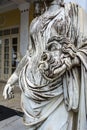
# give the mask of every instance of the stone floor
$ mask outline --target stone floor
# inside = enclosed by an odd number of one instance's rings
[[[0,83],[0,130],[25,130],[25,127],[22,120],[23,114],[23,113],[20,106],[21,106],[20,103],[20,97],[21,99],[20,95],[21,97],[20,89],[16,86],[14,91],[15,95],[13,99],[7,100],[4,99],[2,95],[4,86],[5,86],[5,83]]]

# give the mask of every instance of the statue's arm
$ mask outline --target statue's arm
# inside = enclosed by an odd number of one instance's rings
[[[10,98],[14,97],[13,96],[13,91],[15,83],[18,81],[19,76],[20,72],[27,62],[29,62],[29,57],[26,55],[25,55],[20,62],[17,67],[15,71],[8,80],[6,85],[5,86],[3,93],[3,95],[5,99]]]
[[[11,85],[11,86],[15,84],[18,80],[18,79],[20,72],[24,66],[25,66],[28,61],[29,63],[29,59],[30,60],[28,55],[26,54],[21,60],[18,65],[15,71],[8,80],[7,83]]]

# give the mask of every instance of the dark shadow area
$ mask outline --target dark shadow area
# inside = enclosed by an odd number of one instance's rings
[[[4,106],[0,105],[0,121],[4,120],[11,117],[16,115],[22,117],[23,115],[23,113],[19,111],[14,110]]]

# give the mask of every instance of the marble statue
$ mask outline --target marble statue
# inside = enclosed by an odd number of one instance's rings
[[[86,101],[87,79],[87,37],[84,33],[86,28],[83,29],[82,17],[81,12],[86,13],[76,4],[70,3],[64,4],[63,0],[47,0],[44,2],[48,2],[46,10],[41,16],[35,18],[32,22],[30,26],[29,47],[25,55],[19,64],[16,70],[9,79],[4,89],[3,95],[5,99],[13,97],[14,84],[19,80],[19,84],[21,91],[21,106],[24,113],[24,122],[28,130],[86,130]]]

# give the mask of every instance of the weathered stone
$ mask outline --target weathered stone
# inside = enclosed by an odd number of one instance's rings
[[[86,130],[86,106],[87,74],[87,36],[85,36],[85,30],[83,26],[84,23],[83,16],[85,13],[80,7],[73,3],[65,4],[61,3],[63,0],[53,0],[53,1],[45,12],[39,17],[35,18],[30,27],[29,46],[28,51],[19,64],[16,70],[12,76],[11,76],[6,85],[3,94],[5,98],[9,98],[13,97],[13,86],[15,82],[19,79],[20,88],[22,92],[21,99],[21,105],[24,112],[25,113],[24,120],[25,125],[27,125],[27,129],[32,130],[62,130]]]

